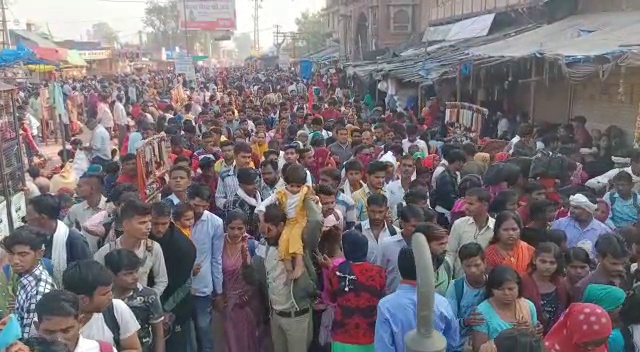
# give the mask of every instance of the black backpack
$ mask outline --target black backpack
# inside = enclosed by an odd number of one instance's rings
[[[519,166],[512,163],[506,162],[498,162],[490,165],[485,173],[483,177],[483,184],[486,186],[491,186],[498,185],[509,180],[513,180],[514,178],[517,180],[521,173]]]
[[[115,315],[115,311],[113,301],[102,311],[103,318],[107,327],[113,335],[114,346],[118,352],[121,348],[120,343],[120,325]]]
[[[547,178],[562,179],[566,174],[569,167],[569,160],[564,156],[559,154],[543,151],[539,151],[533,158],[531,163],[530,176],[532,178],[546,177]]]

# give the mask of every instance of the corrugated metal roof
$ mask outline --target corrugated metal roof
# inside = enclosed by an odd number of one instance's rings
[[[446,42],[427,48],[426,53],[412,56],[398,57],[374,61],[350,63],[345,64],[347,72],[361,77],[365,77],[371,74],[375,78],[381,78],[385,75],[403,80],[423,83],[432,81],[457,71],[458,66],[463,63],[471,63],[475,66],[480,66],[492,64],[503,61],[503,58],[487,58],[475,56],[469,53],[469,48],[497,41],[524,31],[529,31],[537,27],[537,25],[532,25],[521,28],[504,30],[488,36],[450,42]]]
[[[58,48],[59,46],[53,42],[44,38],[43,38],[35,33],[30,31],[17,29],[13,29],[11,32],[20,37],[22,37],[37,44],[39,47],[50,48]]]
[[[529,32],[486,45],[470,49],[471,54],[495,57],[520,57],[532,55],[548,56],[561,58],[568,60],[575,58],[614,54],[627,51],[634,47],[640,47],[640,11],[632,11],[630,12],[607,12],[572,16]]]

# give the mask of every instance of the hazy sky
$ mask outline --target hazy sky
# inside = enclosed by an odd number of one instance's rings
[[[145,0],[10,0],[7,16],[11,27],[15,27],[14,20],[20,21],[19,27],[24,27],[26,21],[30,20],[43,26],[47,24],[56,40],[69,39],[86,39],[86,31],[96,22],[107,22],[118,32],[123,41],[138,42],[138,30],[145,30],[141,20],[144,16]],[[263,49],[271,46],[273,39],[273,25],[278,24],[283,26],[285,30],[295,30],[295,18],[305,10],[316,11],[321,9],[324,5],[326,0],[262,0],[262,6],[260,22],[260,42]],[[249,0],[236,0],[236,11],[238,19],[238,32],[253,33],[253,3]],[[165,2],[168,0],[155,0],[159,2]]]

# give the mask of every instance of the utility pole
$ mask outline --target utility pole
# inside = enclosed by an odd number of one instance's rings
[[[252,0],[254,4],[253,25],[253,49],[257,54],[260,50],[260,41],[259,18],[262,0]]]
[[[276,56],[280,57],[280,51],[286,40],[286,38],[285,33],[284,33],[279,30],[283,27],[279,25],[275,25],[274,28],[275,30],[273,34],[273,44],[276,49]]]
[[[2,29],[2,48],[8,48],[9,46],[9,35],[7,23],[6,11],[7,9],[5,0],[0,0],[1,13]]]
[[[185,49],[188,55],[190,55],[190,47],[188,26],[187,11],[186,0],[182,0],[184,17],[184,22],[185,42]]]
[[[296,58],[296,49],[298,41],[302,40],[301,39],[299,33],[294,32],[290,32],[288,33],[287,34],[287,38],[291,41],[292,47],[292,58]]]

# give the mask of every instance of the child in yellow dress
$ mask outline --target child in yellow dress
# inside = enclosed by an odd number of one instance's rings
[[[278,246],[279,257],[283,261],[290,279],[297,279],[302,274],[304,266],[303,257],[303,251],[302,232],[307,222],[307,215],[304,206],[304,199],[311,190],[306,184],[307,176],[306,169],[300,165],[292,165],[283,167],[283,177],[285,184],[285,188],[276,190],[273,195],[262,202],[255,210],[262,216],[267,206],[271,204],[278,204],[286,214],[287,218],[285,226],[279,239]]]

